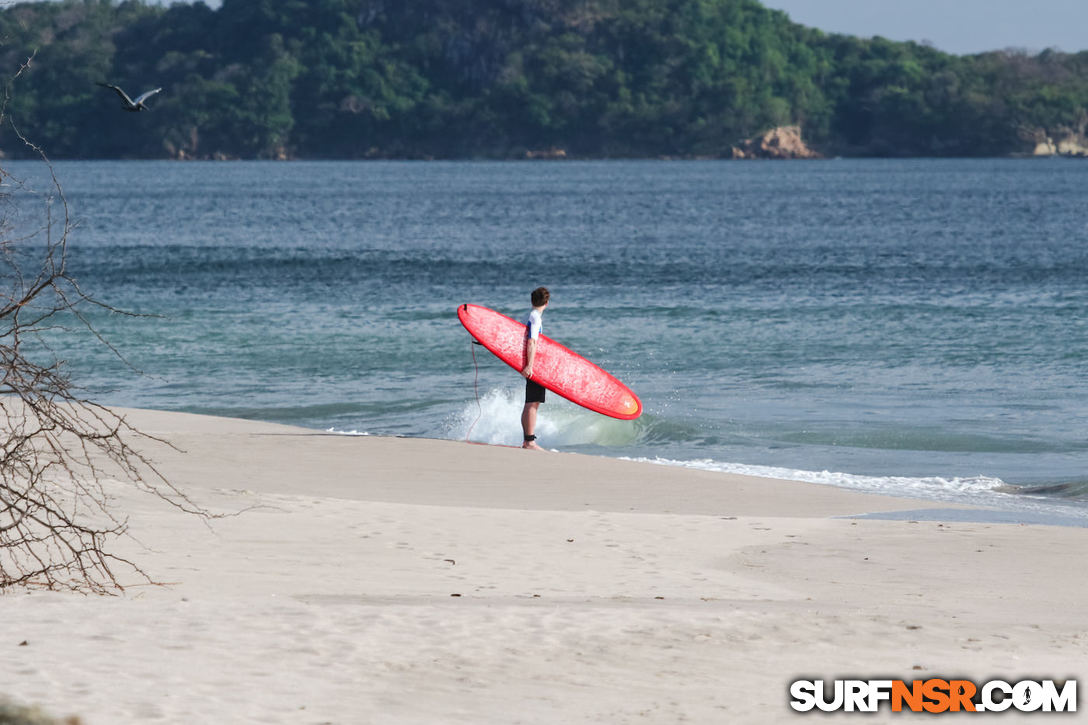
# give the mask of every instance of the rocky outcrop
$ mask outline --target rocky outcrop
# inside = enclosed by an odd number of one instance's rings
[[[1088,158],[1088,117],[1074,127],[1061,126],[1050,131],[1042,128],[1036,129],[1032,132],[1030,140],[1034,145],[1032,152],[1034,156],[1071,156]]]
[[[1037,143],[1033,151],[1033,156],[1075,156],[1088,158],[1088,141],[1081,137],[1069,136],[1064,138],[1059,138],[1056,142],[1052,137],[1047,137],[1042,141]]]
[[[731,149],[731,156],[735,159],[806,159],[823,158],[820,154],[810,149],[802,140],[800,126],[794,125],[771,129],[760,136],[749,139]]]
[[[524,158],[532,160],[559,160],[566,159],[567,155],[565,150],[560,148],[552,148],[544,150],[527,150]]]

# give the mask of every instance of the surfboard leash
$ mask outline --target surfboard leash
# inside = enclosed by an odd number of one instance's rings
[[[482,407],[479,400],[478,385],[479,372],[478,363],[475,353],[475,346],[482,344],[475,339],[470,337],[472,357],[474,366],[474,390],[475,398],[478,410],[478,415],[469,428],[465,438],[466,442],[470,442],[470,436],[475,426],[482,416]]]

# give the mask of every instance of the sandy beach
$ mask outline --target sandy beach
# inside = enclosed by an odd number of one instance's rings
[[[864,494],[828,487],[560,453],[539,453],[451,441],[334,435],[277,425],[152,411],[127,411],[131,423],[178,446],[148,448],[170,481],[213,512],[238,514],[206,523],[119,482],[107,484],[119,510],[129,513],[132,538],[117,545],[164,586],[133,585],[114,598],[29,590],[0,595],[0,695],[93,725],[125,723],[761,723],[805,718],[789,708],[789,684],[798,678],[1074,679],[1088,670],[1088,588],[1074,565],[1088,544],[1086,528],[995,523],[985,516],[954,516],[942,504]],[[866,722],[894,722],[911,716],[883,711]],[[891,512],[900,520],[856,518]],[[1042,713],[1021,719],[1063,719]]]

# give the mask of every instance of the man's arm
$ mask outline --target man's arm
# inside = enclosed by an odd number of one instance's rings
[[[526,340],[526,364],[522,371],[522,375],[528,379],[531,379],[533,372],[533,366],[535,355],[536,339],[529,336]]]

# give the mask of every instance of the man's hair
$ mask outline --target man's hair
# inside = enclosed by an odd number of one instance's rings
[[[532,291],[531,296],[531,302],[534,307],[540,307],[548,303],[550,296],[549,290],[545,287],[540,287]]]

